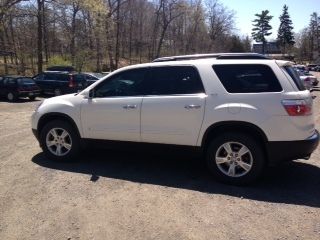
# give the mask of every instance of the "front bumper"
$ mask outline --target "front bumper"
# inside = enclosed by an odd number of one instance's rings
[[[280,162],[293,160],[300,159],[308,159],[312,153],[317,147],[319,143],[319,132],[316,130],[314,134],[310,137],[308,139],[297,141],[279,141],[269,142],[267,145],[267,151],[270,165],[275,165]]]

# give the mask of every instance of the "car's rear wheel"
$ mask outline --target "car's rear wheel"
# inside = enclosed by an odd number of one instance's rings
[[[241,185],[250,183],[257,179],[262,173],[265,166],[265,157],[261,145],[255,139],[248,135],[240,133],[226,133],[212,140],[207,149],[206,159],[209,168],[212,173],[218,180],[228,184]]]
[[[17,96],[12,92],[8,92],[7,95],[7,100],[10,102],[12,102],[16,100],[17,98]]]
[[[78,154],[80,150],[80,138],[76,130],[69,123],[59,120],[54,120],[45,125],[40,134],[40,143],[43,150],[47,157],[54,160],[63,161],[67,161],[74,160]]]

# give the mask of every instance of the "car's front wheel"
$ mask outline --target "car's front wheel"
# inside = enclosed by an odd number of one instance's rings
[[[265,164],[265,157],[260,143],[249,135],[238,133],[226,133],[212,140],[207,149],[206,159],[209,168],[213,175],[219,180],[226,183],[237,185],[243,185],[254,181],[262,174]]]
[[[80,139],[78,134],[74,127],[67,122],[59,120],[54,120],[45,125],[40,134],[40,140],[41,146],[43,150],[47,157],[54,160],[63,161],[67,161],[74,160],[78,154],[80,150]]]

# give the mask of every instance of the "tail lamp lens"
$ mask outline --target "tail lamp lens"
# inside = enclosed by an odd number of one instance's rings
[[[308,100],[283,100],[282,103],[285,109],[290,116],[304,116],[311,115],[312,113],[312,100]]]

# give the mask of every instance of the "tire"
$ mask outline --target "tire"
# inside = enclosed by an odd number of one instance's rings
[[[16,94],[15,94],[12,92],[8,92],[6,96],[6,97],[9,102],[13,102],[17,100],[17,98]]]
[[[76,130],[73,126],[66,122],[59,120],[53,120],[45,125],[40,134],[40,144],[46,156],[50,159],[57,161],[70,161],[75,160],[78,155],[80,151],[80,138]],[[53,136],[56,135],[56,137]]]
[[[29,96],[29,98],[32,102],[33,101],[36,99],[36,96]]]
[[[57,96],[63,95],[62,94],[62,93],[61,89],[58,88],[54,90],[54,95]]]
[[[264,154],[261,144],[249,135],[241,133],[226,133],[214,139],[210,142],[206,152],[206,161],[209,169],[216,179],[224,183],[235,185],[245,185],[254,182],[257,178],[261,176],[265,167],[266,160]]]

